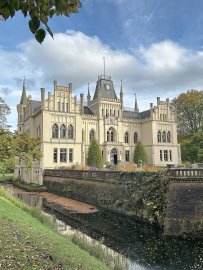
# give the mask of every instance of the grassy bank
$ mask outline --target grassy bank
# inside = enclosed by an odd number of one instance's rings
[[[0,269],[54,269],[83,270],[87,269],[90,270],[109,269],[105,265],[71,242],[70,240],[54,231],[51,227],[41,223],[38,219],[35,218],[31,215],[37,215],[33,210],[29,210],[28,208],[30,208],[14,198],[10,200],[9,195],[5,195],[4,191],[0,191]],[[17,206],[21,206],[25,211]],[[27,211],[31,211],[29,214]]]

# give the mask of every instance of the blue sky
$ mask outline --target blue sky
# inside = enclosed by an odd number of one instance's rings
[[[6,21],[0,21],[0,94],[12,108],[12,114],[9,118],[10,123],[15,129],[16,123],[16,105],[19,101],[21,93],[23,76],[26,77],[27,92],[35,99],[39,99],[39,87],[46,87],[46,92],[53,91],[52,80],[57,80],[59,84],[73,83],[74,94],[86,93],[87,85],[89,81],[92,96],[93,96],[97,75],[103,73],[103,56],[106,56],[106,73],[112,76],[117,93],[119,93],[120,82],[122,78],[125,92],[125,101],[126,107],[133,107],[134,92],[137,94],[138,103],[141,110],[148,109],[150,101],[156,103],[156,97],[159,96],[163,99],[176,97],[179,93],[193,88],[201,90],[203,83],[203,1],[198,0],[90,0],[83,0],[83,7],[78,14],[73,14],[69,18],[57,17],[51,20],[49,24],[54,32],[54,40],[48,36],[42,45],[38,44],[33,38],[28,28],[27,21],[20,13],[13,18]]]

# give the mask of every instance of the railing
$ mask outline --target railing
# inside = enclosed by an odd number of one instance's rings
[[[168,173],[169,175],[169,177],[174,178],[174,177],[177,178],[202,178],[203,180],[203,168],[187,168],[189,169],[185,168],[171,168]]]
[[[59,170],[53,169],[45,169],[44,174],[44,176],[59,177],[69,178],[82,179],[88,179],[107,180],[115,180],[120,176],[121,172],[122,171],[94,171],[76,170],[58,169]]]

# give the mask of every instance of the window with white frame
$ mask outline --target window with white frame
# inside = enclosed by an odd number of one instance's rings
[[[161,151],[160,149],[160,161],[163,161],[162,149]]]
[[[69,150],[69,162],[72,163],[73,161],[73,149],[71,147]]]
[[[55,148],[53,150],[53,162],[56,163],[57,163],[58,157],[58,150],[59,149]]]
[[[160,142],[161,142],[161,131],[159,130],[157,134],[157,141]]]
[[[166,131],[163,131],[162,134],[162,142],[166,142]]]
[[[89,137],[90,143],[95,136],[95,133],[93,129],[91,131],[90,129]]]
[[[171,141],[171,134],[169,130],[167,133],[167,142],[170,143]]]
[[[55,123],[52,127],[52,138],[58,138],[58,125],[56,124]]]
[[[130,161],[130,155],[129,150],[126,150],[125,153],[125,161],[128,162]]]
[[[67,149],[65,148],[60,148],[60,162],[67,162]]]
[[[166,150],[164,150],[164,161],[168,161],[168,151]]]
[[[70,124],[68,127],[68,139],[73,139],[73,126]]]
[[[173,151],[169,150],[169,158],[171,162],[172,160],[172,152]]]
[[[64,124],[62,124],[60,128],[60,138],[65,139],[66,137],[66,128]]]
[[[129,143],[129,136],[128,132],[125,132],[124,138],[124,142],[127,143]]]

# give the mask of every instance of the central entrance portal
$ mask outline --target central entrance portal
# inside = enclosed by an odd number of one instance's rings
[[[118,161],[118,157],[117,150],[114,148],[113,148],[110,153],[110,162],[115,165],[117,165]]]

